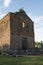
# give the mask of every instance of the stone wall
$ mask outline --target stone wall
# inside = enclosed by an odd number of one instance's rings
[[[4,18],[0,20],[0,46],[2,46],[6,44],[6,45],[10,45],[10,13],[8,13]]]
[[[12,13],[11,16],[11,24],[10,22],[11,28],[11,38],[10,36],[11,40],[9,41],[11,41],[10,45],[12,46],[10,47],[14,47],[11,49],[22,49],[22,39],[23,37],[28,39],[27,40],[28,44],[27,42],[28,46],[27,49],[29,49],[30,47],[30,49],[34,48],[34,24],[31,19],[26,16],[23,15],[26,13],[22,14],[19,12],[14,13],[16,14]],[[23,22],[25,22],[25,27],[23,29]],[[22,15],[24,16],[21,16]]]
[[[24,11],[20,11],[15,13],[8,13],[4,18],[0,20],[0,46],[2,46],[6,44],[9,45],[10,49],[12,50],[13,49],[13,50],[19,50],[19,49],[23,49],[23,42],[24,42],[24,48],[25,46],[28,46],[26,47],[27,49],[31,49],[34,48],[35,45],[34,45],[34,24],[31,19],[29,18]],[[23,27],[23,22],[26,25]],[[24,41],[24,39],[26,40]],[[27,41],[27,42],[26,41]],[[25,43],[26,42],[26,43]]]

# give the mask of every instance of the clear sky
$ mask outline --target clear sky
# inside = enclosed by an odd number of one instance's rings
[[[9,12],[13,12],[17,11],[21,8],[23,8],[27,14],[29,16],[31,16],[29,17],[33,20],[34,24],[34,29],[35,37],[35,41],[43,41],[43,0],[0,0],[0,19],[4,17],[2,16],[4,16]]]

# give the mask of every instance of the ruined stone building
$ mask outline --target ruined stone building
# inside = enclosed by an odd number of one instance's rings
[[[13,13],[11,12],[9,13],[4,17],[0,20],[0,46],[2,46],[6,44],[10,46],[8,47],[13,50],[20,50],[18,49],[25,50],[29,49],[27,50],[35,48],[34,47],[34,24],[30,18],[29,18],[25,12],[26,11],[21,10],[18,12]]]

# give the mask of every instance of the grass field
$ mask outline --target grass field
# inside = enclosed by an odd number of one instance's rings
[[[35,56],[23,57],[12,57],[4,56],[0,56],[0,65],[43,65],[43,56]]]

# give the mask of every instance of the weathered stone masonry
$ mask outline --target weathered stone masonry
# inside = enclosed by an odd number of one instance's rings
[[[0,20],[0,46],[3,46],[4,44],[8,44],[10,49],[15,50],[16,49],[17,50],[21,49],[22,50],[26,49],[25,50],[29,49],[27,50],[35,48],[34,47],[34,23],[32,21],[26,14],[23,10],[19,10],[21,11],[15,13],[11,13],[11,12],[7,14],[4,18]]]

